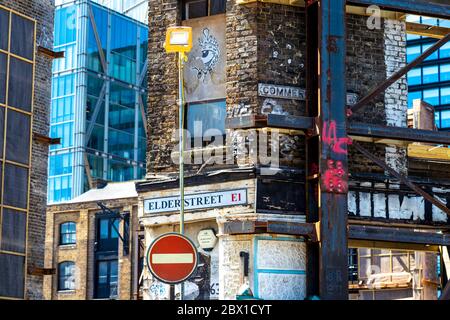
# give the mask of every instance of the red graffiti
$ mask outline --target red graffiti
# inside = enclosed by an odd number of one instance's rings
[[[326,120],[323,124],[323,141],[332,147],[332,151],[339,154],[346,154],[347,150],[346,146],[352,144],[351,138],[347,137],[337,137],[336,122],[337,121],[333,120],[328,122]]]
[[[329,159],[327,161],[327,168],[324,175],[322,179],[323,187],[327,192],[331,192],[344,193],[348,191],[348,185],[345,177],[346,171],[343,165],[342,161],[336,161]]]

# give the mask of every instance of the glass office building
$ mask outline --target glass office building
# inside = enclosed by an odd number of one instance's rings
[[[146,81],[148,34],[148,26],[90,0],[70,2],[57,6],[55,17],[54,51],[65,51],[65,58],[55,60],[53,67],[51,122],[51,138],[61,138],[60,144],[51,146],[49,162],[48,203],[56,203],[72,199],[88,190],[96,179],[111,181],[123,181],[142,178],[145,174],[146,136],[146,129],[142,123],[145,118],[147,89]]]
[[[412,109],[413,100],[420,99],[427,102],[435,107],[436,126],[441,130],[450,131],[450,42],[448,42],[430,56],[420,65],[409,72],[407,77],[409,90],[408,95],[408,107]],[[435,43],[438,39],[409,34],[407,36],[407,63],[413,60]],[[409,15],[406,21],[450,28],[450,21],[441,19],[432,18]]]

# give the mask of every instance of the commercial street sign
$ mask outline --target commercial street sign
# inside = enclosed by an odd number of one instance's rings
[[[147,265],[152,275],[162,282],[170,284],[175,284],[183,282],[191,276],[196,269],[198,260],[197,255],[197,249],[190,239],[183,235],[176,233],[167,233],[156,238],[150,246],[147,252]]]
[[[290,86],[269,84],[263,83],[258,83],[258,95],[261,97],[275,98],[282,99],[301,100],[305,100],[306,94],[306,90],[302,88]],[[355,105],[358,100],[358,95],[354,93],[348,92],[346,96],[346,103],[351,106],[351,105]]]
[[[259,96],[286,99],[305,100],[305,90],[298,87],[286,86],[269,84],[259,83],[258,88]]]
[[[247,189],[237,189],[235,190],[229,190],[214,192],[190,194],[186,195],[184,200],[185,210],[189,210],[222,207],[247,204]],[[152,214],[168,212],[177,212],[180,208],[180,196],[172,196],[168,197],[147,199],[144,200],[144,214]]]

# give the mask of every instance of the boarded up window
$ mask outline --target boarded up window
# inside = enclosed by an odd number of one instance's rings
[[[11,29],[11,52],[22,57],[32,60],[33,59],[34,41],[34,23],[30,20],[14,14],[12,14]]]
[[[18,211],[4,208],[2,218],[2,236],[1,249],[7,251],[25,253],[26,233],[26,213]]]
[[[0,296],[5,296],[19,298],[23,298],[24,294],[24,273],[25,259],[23,256],[19,256],[7,254],[0,253],[0,264],[1,268],[0,277]]]
[[[9,106],[15,107],[27,111],[31,111],[32,91],[32,80],[33,69],[32,64],[26,62],[12,57],[10,59],[9,84],[9,89],[8,102]]]
[[[30,140],[30,116],[28,115],[11,110],[8,110],[7,126],[6,147],[6,159],[12,161],[24,164],[29,164]]]
[[[4,181],[4,190],[3,203],[8,206],[26,209],[27,207],[28,185],[28,169],[10,164],[5,164]]]

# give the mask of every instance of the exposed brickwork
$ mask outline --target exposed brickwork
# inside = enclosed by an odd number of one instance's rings
[[[46,268],[58,268],[58,264],[65,261],[73,261],[76,265],[76,290],[64,292],[58,291],[58,274],[45,277],[44,295],[45,299],[60,300],[88,300],[94,298],[95,251],[96,231],[96,214],[100,211],[95,201],[86,203],[68,204],[49,206],[47,212],[47,220],[45,254]],[[133,298],[133,269],[135,265],[133,258],[133,238],[138,227],[136,223],[137,206],[137,198],[125,199],[102,201],[109,208],[121,212],[130,212],[130,247],[129,254],[124,257],[122,244],[119,239],[118,262],[119,286],[118,284],[118,300],[129,300]],[[69,221],[76,223],[76,245],[59,246],[59,232],[60,224]],[[118,228],[123,233],[123,221]]]
[[[177,58],[175,54],[167,54],[163,46],[165,39],[166,31],[169,26],[179,25],[181,14],[178,9],[178,0],[164,0],[162,1],[149,1],[149,34],[148,57],[149,61],[148,76],[149,89],[151,93],[148,97],[148,113],[147,122],[149,129],[149,136],[147,150],[147,172],[155,172],[167,170],[173,164],[169,157],[173,146],[172,137],[175,129],[178,128],[178,115],[177,101],[178,87]]]
[[[43,267],[44,263],[45,216],[46,204],[48,145],[38,142],[34,140],[32,145],[31,178],[30,196],[29,200],[30,204],[30,209],[28,219],[28,244],[27,242],[28,253],[27,262],[28,266]],[[34,90],[34,96],[33,133],[38,133],[48,137],[49,127],[49,113],[51,94],[51,74],[52,60],[45,56],[36,52],[36,56]],[[53,34],[54,0],[0,0],[0,5],[7,7],[36,20],[37,26],[36,47],[40,45],[47,48],[51,49],[53,42]],[[26,299],[42,299],[43,280],[43,276],[34,276],[28,275],[26,281]]]

